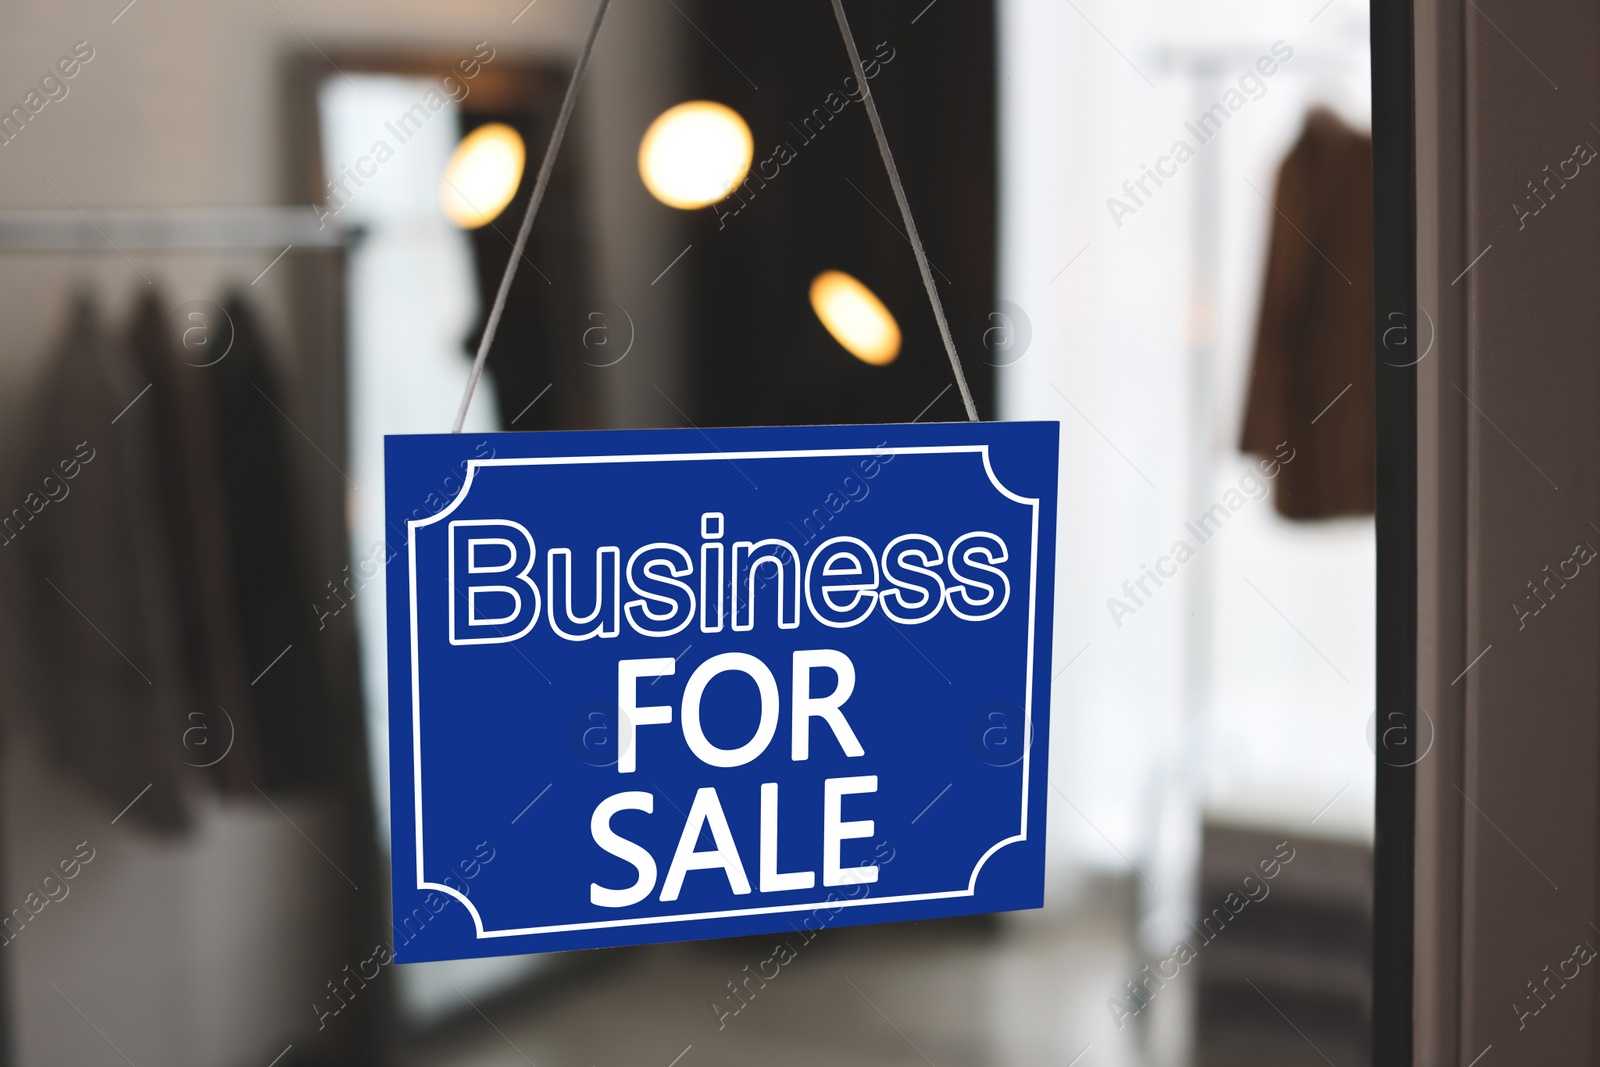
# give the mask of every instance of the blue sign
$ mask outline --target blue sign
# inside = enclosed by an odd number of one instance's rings
[[[406,545],[387,567],[394,930],[398,962],[721,937],[1036,907],[1042,906],[1058,428],[1054,422],[397,436],[385,442],[389,528]]]

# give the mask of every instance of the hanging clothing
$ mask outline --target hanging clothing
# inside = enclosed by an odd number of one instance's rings
[[[293,491],[283,411],[287,403],[257,318],[241,296],[233,294],[223,308],[232,329],[230,346],[223,357],[204,371],[218,418],[216,439],[222,501],[231,538],[228,560],[244,660],[255,680],[249,688],[249,710],[258,742],[261,784],[265,789],[332,782],[337,776],[329,736],[317,645],[316,605],[332,598],[307,572],[302,540],[305,523],[301,496]],[[354,597],[354,580],[344,573],[342,586],[326,585]]]
[[[125,347],[108,339],[90,298],[79,296],[71,309],[67,331],[53,354],[37,404],[28,467],[43,480],[5,520],[4,552],[20,553],[21,590],[13,626],[26,653],[18,665],[19,685],[7,688],[8,723],[34,735],[52,761],[106,805],[109,818],[126,807],[128,821],[168,832],[186,826],[185,788],[195,772],[185,767],[194,696],[184,658],[183,629],[160,506],[158,460],[140,410],[151,398],[140,394],[149,380],[135,372]]]
[[[154,443],[165,532],[180,613],[183,650],[193,693],[187,715],[233,745],[227,757],[204,768],[228,793],[253,793],[256,748],[239,623],[238,603],[230,563],[228,526],[218,454],[218,414],[206,378],[216,367],[188,363],[170,336],[161,298],[149,292],[139,301],[128,338],[134,364],[152,386],[149,395],[127,418],[148,428]],[[209,751],[188,757],[191,764],[206,764],[221,754]]]
[[[78,299],[41,391],[28,466],[50,477],[24,495],[14,513],[0,517],[0,550],[23,555],[13,579],[21,585],[11,626],[26,649],[20,673],[30,677],[7,691],[3,706],[71,776],[119,810],[137,797],[126,818],[152,829],[173,831],[188,825],[187,795],[207,787],[231,794],[338,782],[341,764],[330,723],[317,645],[317,605],[330,600],[305,568],[303,503],[294,489],[284,436],[283,395],[254,314],[240,298],[228,300],[232,342],[220,360],[208,349],[191,363],[173,341],[159,296],[146,294],[123,341],[109,338],[88,298]],[[378,576],[364,572],[332,588],[349,590]],[[208,324],[220,345],[225,326]]]
[[[1375,499],[1375,417],[1373,267],[1372,149],[1370,137],[1349,127],[1329,109],[1311,110],[1301,136],[1279,170],[1264,291],[1240,448],[1270,458],[1282,442],[1294,450],[1275,478],[1274,502],[1278,512],[1291,519],[1316,519],[1372,513]]]

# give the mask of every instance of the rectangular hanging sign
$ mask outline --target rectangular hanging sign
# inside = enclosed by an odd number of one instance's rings
[[[1058,428],[1053,422],[398,436],[385,441],[388,527],[406,545],[387,566],[388,690],[395,959],[406,962],[718,937],[936,917],[1042,906]]]

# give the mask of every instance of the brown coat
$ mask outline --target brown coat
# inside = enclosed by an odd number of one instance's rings
[[[1280,168],[1263,298],[1240,448],[1267,457],[1284,441],[1295,451],[1276,478],[1275,505],[1280,514],[1296,520],[1372,513],[1375,493],[1375,435],[1373,262],[1371,140],[1320,107],[1308,115],[1303,133]]]

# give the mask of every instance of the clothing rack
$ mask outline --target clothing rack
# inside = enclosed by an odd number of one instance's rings
[[[79,210],[74,208],[0,211],[0,252],[73,252],[137,250],[212,251],[268,250],[329,251],[345,250],[359,238],[361,230],[321,223],[311,205],[277,206]]]
[[[266,252],[281,256],[287,253],[347,253],[363,236],[362,228],[322,224],[311,205],[266,205],[262,206],[102,209],[85,212],[73,207],[64,209],[0,210],[0,255],[59,252],[170,252],[191,253]],[[0,1067],[9,1067],[14,1061],[9,1004],[0,1004]],[[15,978],[0,973],[0,992]]]
[[[1185,479],[1185,514],[1198,515],[1212,498],[1213,455],[1216,427],[1213,410],[1217,377],[1218,279],[1223,273],[1222,200],[1223,162],[1219,148],[1199,151],[1189,169],[1192,223],[1188,254],[1187,420],[1191,442]],[[1189,600],[1183,635],[1184,719],[1184,752],[1204,753],[1204,725],[1209,715],[1214,647],[1212,618],[1216,602],[1214,554],[1202,552],[1188,568]],[[1252,69],[1263,48],[1231,44],[1195,45],[1173,43],[1150,49],[1143,57],[1154,73],[1187,82],[1191,116],[1205,112],[1239,74]],[[1156,826],[1166,825],[1178,809],[1182,818],[1199,817],[1203,806],[1202,785],[1194,769],[1205,764],[1203,759],[1184,761],[1175,771],[1167,798],[1151,818]],[[1297,46],[1292,60],[1281,63],[1276,76],[1300,80],[1348,74],[1360,65],[1346,53]],[[1189,882],[1178,868],[1156,874],[1171,896],[1155,894],[1155,917],[1140,933],[1152,949],[1169,943],[1182,928],[1169,920],[1176,913],[1160,906],[1164,899],[1182,899],[1198,891],[1198,882]],[[1175,855],[1169,844],[1163,851]]]
[[[1252,65],[1264,50],[1260,47],[1168,45],[1151,50],[1148,54],[1157,72],[1193,78],[1236,75]],[[1347,54],[1296,47],[1292,61],[1282,63],[1282,71],[1302,76],[1348,72],[1360,64]]]

